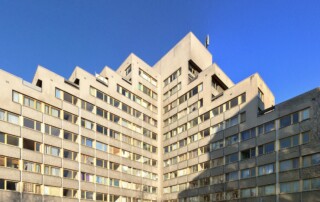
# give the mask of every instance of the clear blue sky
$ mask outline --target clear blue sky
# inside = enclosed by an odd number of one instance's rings
[[[43,66],[67,78],[77,65],[92,73],[99,72],[105,65],[116,69],[131,52],[137,55],[152,66],[175,44],[191,30],[200,40],[204,40],[206,33],[210,35],[210,51],[213,55],[213,59],[230,77],[234,82],[238,82],[257,71],[275,94],[277,103],[314,88],[320,86],[320,1],[266,0],[195,1],[188,0],[144,1],[126,1],[78,0],[32,1],[0,0],[0,68],[12,73],[31,82],[38,64]]]

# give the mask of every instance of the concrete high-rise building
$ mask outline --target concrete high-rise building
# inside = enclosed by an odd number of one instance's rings
[[[273,94],[257,73],[236,84],[215,64],[212,64],[212,56],[199,40],[191,32],[152,67],[132,53],[115,72],[106,66],[100,74],[92,75],[77,66],[68,80],[44,68],[39,66],[31,83],[1,70],[0,75],[0,177],[0,201],[75,201],[158,202],[261,201],[320,201],[320,110],[320,89],[318,88],[276,105]]]

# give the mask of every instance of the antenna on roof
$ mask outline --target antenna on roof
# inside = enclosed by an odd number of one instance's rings
[[[209,42],[209,35],[207,35],[205,41],[205,46],[208,50]]]

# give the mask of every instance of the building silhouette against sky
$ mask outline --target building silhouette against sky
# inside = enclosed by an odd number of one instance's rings
[[[193,34],[189,33],[152,67],[132,53],[115,72],[106,66],[99,74],[93,75],[77,66],[68,80],[43,67],[39,66],[31,83],[1,70],[0,75],[0,170],[0,201],[81,201],[152,202],[156,201],[171,202],[248,201],[319,201],[320,177],[319,117],[320,94],[318,88],[276,105],[274,96],[259,74],[255,74],[236,84],[219,68],[217,64],[212,64],[212,56],[204,46]]]

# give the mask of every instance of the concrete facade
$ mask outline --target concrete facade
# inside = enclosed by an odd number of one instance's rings
[[[318,201],[320,185],[320,149],[319,145],[320,129],[319,119],[320,89],[318,88],[276,105],[274,96],[259,74],[255,74],[236,84],[212,61],[212,56],[193,34],[189,33],[172,49],[152,67],[132,53],[115,72],[106,66],[100,74],[92,75],[77,66],[68,80],[39,65],[32,83],[0,70],[1,97],[0,118],[0,201],[85,201],[148,202],[161,201],[165,202],[254,201]]]

